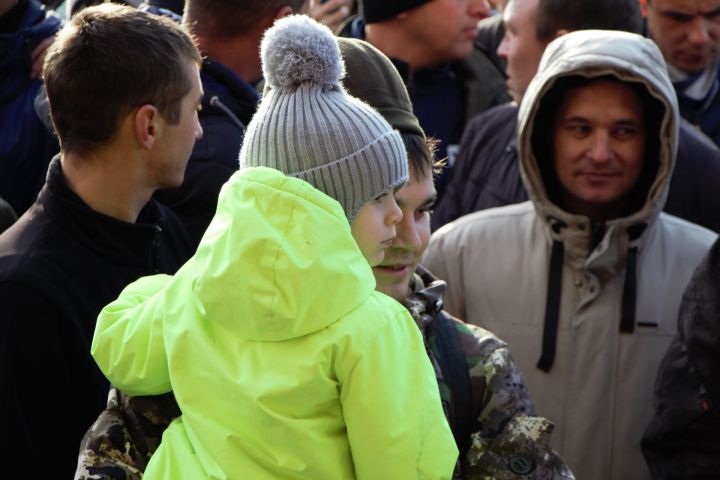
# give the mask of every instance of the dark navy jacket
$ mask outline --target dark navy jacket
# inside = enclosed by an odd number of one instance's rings
[[[55,34],[61,26],[61,20],[53,13],[47,12],[42,5],[34,0],[24,0],[15,8],[24,8],[20,23],[14,31],[0,33],[0,194],[13,208],[18,215],[22,214],[34,201],[44,182],[49,161],[59,150],[57,140],[40,119],[34,108],[34,102],[43,81],[30,79],[32,49],[42,40]]]
[[[0,236],[0,427],[0,450],[4,459],[25,472],[28,478],[71,478],[76,466],[79,443],[85,432],[105,407],[109,385],[89,354],[97,316],[103,307],[116,298],[125,286],[142,276],[158,273],[174,273],[191,255],[191,247],[183,226],[173,213],[153,200],[146,205],[135,224],[129,224],[93,211],[67,187],[58,160],[52,160],[47,181],[34,205],[11,227]]]

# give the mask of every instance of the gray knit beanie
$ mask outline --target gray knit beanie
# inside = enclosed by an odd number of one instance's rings
[[[286,174],[306,181],[341,204],[348,219],[352,223],[358,211],[365,203],[381,194],[406,182],[408,178],[407,156],[401,137],[376,111],[361,101],[347,94],[339,82],[344,75],[344,67],[336,39],[328,28],[303,15],[294,15],[278,20],[265,34],[261,44],[261,56],[266,87],[263,98],[247,130],[240,154],[240,168],[259,166],[274,168]]]

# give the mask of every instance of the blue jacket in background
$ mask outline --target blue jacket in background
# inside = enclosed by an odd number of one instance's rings
[[[61,26],[61,20],[55,13],[46,11],[42,5],[34,0],[27,0],[24,13],[17,29],[10,33],[0,33],[0,196],[10,204],[18,215],[22,214],[34,201],[44,182],[48,165],[51,159],[60,149],[55,137],[45,126],[36,112],[34,105],[35,100],[43,81],[30,78],[32,49],[42,40],[55,34]]]

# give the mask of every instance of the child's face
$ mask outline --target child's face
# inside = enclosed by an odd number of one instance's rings
[[[402,220],[402,213],[395,200],[392,190],[388,190],[378,197],[365,203],[356,216],[351,226],[351,232],[361,251],[372,268],[382,262],[386,250],[391,244],[396,235],[395,225]]]

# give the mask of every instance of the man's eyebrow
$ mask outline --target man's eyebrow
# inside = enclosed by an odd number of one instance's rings
[[[425,207],[430,206],[436,203],[438,196],[437,192],[435,192],[427,198],[425,202],[421,205],[421,207]]]
[[[622,118],[612,122],[612,125],[640,126],[644,125],[645,122],[640,118]],[[591,121],[585,117],[579,115],[575,115],[570,117],[565,118],[561,117],[558,122],[564,124],[573,123],[591,123]]]
[[[704,17],[714,17],[720,15],[720,6],[717,7],[707,12],[701,12],[701,15]]]
[[[426,208],[430,206],[434,205],[437,200],[437,193],[433,193],[433,194],[427,197],[417,208]],[[401,200],[403,199],[396,199],[396,203],[400,206],[406,205],[404,204],[406,203]]]
[[[620,119],[612,123],[616,125],[639,126],[644,125],[645,122],[641,119],[637,118],[628,118],[624,119]]]
[[[559,120],[560,122],[565,123],[576,122],[587,123],[590,121],[587,118],[579,115],[572,115],[574,116],[566,117],[560,117]]]

